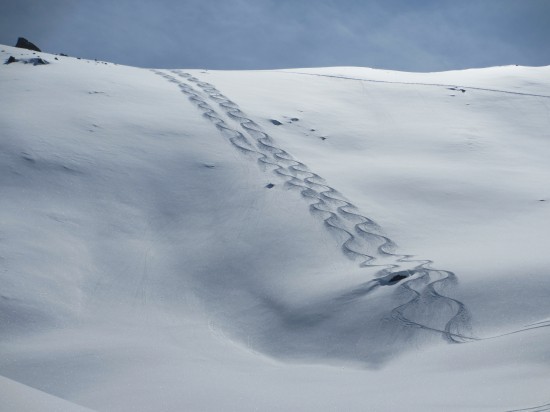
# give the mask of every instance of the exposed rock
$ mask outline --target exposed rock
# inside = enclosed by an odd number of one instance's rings
[[[402,280],[414,275],[417,273],[415,270],[405,270],[397,272],[391,273],[386,276],[376,279],[376,280],[381,286],[393,285],[401,281]]]
[[[33,58],[23,62],[26,64],[28,63],[32,63],[34,66],[39,65],[44,65],[49,64],[49,62],[41,58]]]
[[[22,37],[19,37],[15,46],[15,47],[20,48],[41,52],[41,50],[35,45],[26,39]]]
[[[26,64],[33,64],[33,66],[50,64],[49,63],[49,62],[43,59],[38,57],[26,59],[17,59],[12,56],[11,56],[6,60],[5,64],[15,63],[16,62],[20,62]]]

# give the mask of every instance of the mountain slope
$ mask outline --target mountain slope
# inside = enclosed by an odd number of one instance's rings
[[[347,68],[246,72],[144,70],[39,53],[51,64],[34,66],[20,61],[2,66],[1,141],[2,193],[0,251],[2,270],[0,375],[96,410],[282,410],[372,410],[413,409],[500,410],[547,404],[550,287],[545,250],[550,234],[549,154],[550,96],[549,68],[509,67],[422,75]],[[2,58],[32,59],[33,53],[3,46]]]

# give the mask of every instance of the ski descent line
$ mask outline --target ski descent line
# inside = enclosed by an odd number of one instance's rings
[[[203,116],[212,122],[238,151],[254,156],[263,168],[269,168],[284,180],[286,188],[298,190],[303,198],[307,200],[312,214],[320,216],[326,228],[340,237],[342,252],[351,259],[359,259],[361,267],[368,267],[377,269],[374,279],[345,294],[351,296],[366,295],[377,287],[396,285],[398,291],[409,297],[407,301],[391,310],[389,317],[403,326],[440,334],[450,343],[461,343],[480,339],[462,333],[469,325],[469,314],[465,304],[442,293],[442,289],[455,285],[458,280],[454,272],[432,268],[432,260],[416,260],[413,255],[395,253],[397,246],[392,240],[382,234],[379,226],[371,219],[361,214],[357,207],[331,186],[319,175],[310,171],[308,167],[277,146],[270,136],[241,110],[237,104],[225,96],[210,83],[204,82],[185,72],[174,70],[170,74],[157,70],[151,70],[156,74],[179,86],[182,93],[203,112]],[[421,309],[430,313],[437,313],[448,318],[434,326],[415,320],[411,313]],[[205,94],[207,98],[218,105],[226,116],[243,129],[244,133],[229,125],[195,89],[193,84]]]

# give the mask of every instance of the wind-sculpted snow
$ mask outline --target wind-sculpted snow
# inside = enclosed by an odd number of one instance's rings
[[[270,298],[264,298],[263,305],[281,318],[286,328],[295,329],[299,326],[305,329],[314,325],[329,323],[334,314],[348,309],[350,302],[357,302],[381,287],[395,288],[395,299],[402,302],[386,313],[380,313],[378,321],[387,327],[409,331],[403,335],[405,340],[410,339],[410,332],[419,331],[439,334],[452,344],[475,339],[464,335],[469,323],[468,311],[463,303],[446,295],[444,291],[457,283],[455,273],[432,268],[432,260],[416,260],[412,255],[396,253],[396,243],[382,234],[381,228],[371,219],[361,214],[358,208],[317,174],[310,171],[305,164],[296,160],[287,152],[276,145],[273,139],[260,126],[241,111],[238,105],[222,94],[212,85],[181,71],[172,72],[191,84],[195,84],[211,100],[217,103],[228,118],[235,121],[235,125],[229,125],[192,86],[164,72],[154,71],[169,81],[178,85],[182,91],[229,140],[235,148],[244,153],[255,156],[261,167],[270,169],[284,180],[286,188],[297,190],[309,204],[310,212],[321,219],[326,228],[340,241],[342,252],[349,258],[358,261],[361,267],[374,270],[374,277],[351,290],[315,303],[307,308],[292,311]],[[355,355],[360,357],[363,352],[355,349]],[[248,137],[237,130],[240,125]],[[344,353],[349,349],[338,348]],[[353,347],[357,342],[349,342]],[[355,309],[360,310],[358,303]]]

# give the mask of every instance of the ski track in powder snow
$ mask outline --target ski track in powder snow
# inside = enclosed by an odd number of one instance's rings
[[[459,85],[455,84],[435,83],[413,82],[393,81],[351,77],[340,75],[335,75],[316,73],[297,72],[285,70],[281,72],[299,75],[325,77],[346,80],[351,80],[375,83],[394,84],[406,85],[429,86],[452,88],[455,89],[460,88],[468,90],[476,90],[489,92],[509,94],[523,96],[546,98],[550,98],[550,96],[546,95],[511,91],[487,88]]]
[[[238,105],[223,95],[211,84],[203,82],[187,73],[175,70],[172,73],[200,88],[210,99],[218,104],[228,117],[232,119],[246,131],[250,138],[228,125],[197,92],[193,87],[169,74],[158,70],[151,70],[156,74],[179,86],[180,89],[229,140],[236,149],[246,154],[255,155],[259,164],[265,168],[270,167],[272,171],[283,178],[287,187],[298,189],[303,197],[314,202],[310,204],[310,210],[313,214],[322,216],[325,226],[343,240],[341,247],[344,254],[352,259],[361,259],[361,267],[379,267],[376,278],[341,296],[336,300],[347,300],[363,296],[380,286],[389,286],[399,283],[398,290],[411,298],[405,303],[394,308],[391,312],[391,318],[406,326],[440,334],[450,343],[460,343],[478,339],[464,334],[460,331],[469,327],[469,312],[463,303],[441,293],[441,288],[447,288],[457,283],[456,275],[450,271],[431,268],[432,260],[415,260],[412,255],[394,253],[396,245],[392,240],[380,233],[380,229],[374,221],[360,214],[357,208],[336,190],[330,186],[318,175],[310,171],[306,165],[294,159],[289,153],[275,146],[273,139],[239,109]],[[446,320],[440,325],[429,325],[413,318],[408,312],[419,310],[423,313],[445,312]]]
[[[546,403],[548,404],[541,405],[539,406],[522,409],[517,409],[506,411],[509,412],[543,412],[550,411],[550,403]]]

